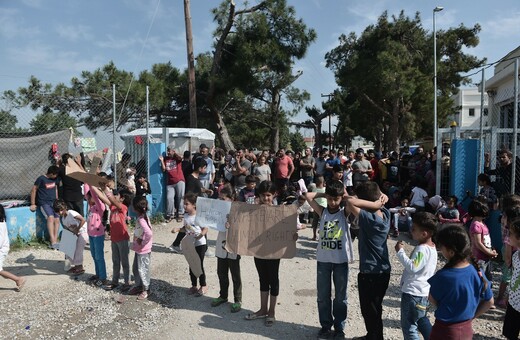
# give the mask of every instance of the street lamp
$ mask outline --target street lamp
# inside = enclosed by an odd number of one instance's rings
[[[434,61],[434,146],[437,147],[438,141],[437,137],[438,132],[437,113],[437,62],[436,39],[436,13],[442,11],[445,7],[438,6],[433,9],[433,28],[434,50],[434,57],[433,55]]]

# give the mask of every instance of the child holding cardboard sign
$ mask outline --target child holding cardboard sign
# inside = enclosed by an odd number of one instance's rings
[[[275,320],[275,309],[279,292],[279,271],[280,259],[263,259],[255,256],[254,259],[256,269],[258,273],[260,284],[261,304],[260,308],[257,312],[246,315],[245,320],[251,320],[265,318],[265,326],[270,327],[274,325]],[[256,194],[258,195],[260,204],[273,205],[273,200],[276,193],[276,187],[274,183],[269,181],[264,181],[257,187]],[[294,236],[294,240],[296,240],[298,235],[295,231]]]
[[[217,272],[219,280],[220,290],[219,296],[211,301],[211,305],[215,307],[227,302],[228,300],[228,296],[229,280],[228,273],[230,270],[233,283],[234,302],[231,306],[231,312],[235,313],[241,310],[242,292],[242,288],[240,268],[240,255],[228,252],[225,248],[225,245],[227,232],[219,232],[217,237],[215,254],[217,258]],[[229,183],[222,187],[219,193],[219,200],[233,201],[234,197],[234,190]],[[225,223],[228,228],[230,223]]]
[[[194,295],[198,297],[206,294],[208,290],[206,282],[206,277],[203,265],[205,255],[207,248],[207,241],[205,236],[208,232],[208,228],[199,226],[195,224],[197,195],[193,193],[189,192],[184,196],[184,226],[181,228],[174,228],[171,232],[179,232],[181,231],[186,233],[186,235],[191,235],[195,240],[195,249],[200,259],[200,265],[202,273],[198,278],[200,285],[197,289],[197,277],[190,266],[190,277],[192,286],[188,291],[188,295]]]

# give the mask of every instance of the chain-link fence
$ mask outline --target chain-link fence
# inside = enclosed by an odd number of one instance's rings
[[[456,193],[460,194],[461,190],[477,195],[476,179],[472,179],[475,185],[470,185],[465,182],[468,169],[475,168],[475,174],[487,173],[498,196],[514,193],[520,194],[520,163],[518,143],[519,126],[518,121],[518,67],[519,59],[511,59],[497,64],[494,74],[487,81],[480,84],[481,101],[482,105],[478,128],[454,125],[450,128],[439,129],[438,140],[438,145],[442,145],[441,162],[437,163],[436,175],[437,181],[436,192],[442,196]],[[459,115],[475,115],[475,108],[467,107],[462,107]],[[463,140],[462,152],[454,157],[454,145]],[[455,193],[457,185],[466,185]],[[472,149],[476,154],[468,154]]]
[[[87,173],[99,160],[99,170],[109,173],[113,170],[114,161],[119,162],[126,144],[120,137],[127,132],[127,126],[119,123],[130,110],[137,112],[140,119],[131,121],[132,128],[146,127],[146,108],[123,108],[122,101],[114,105],[113,98],[98,98],[92,97],[72,98],[66,95],[44,94],[40,91],[34,94],[29,91],[4,93],[0,98],[0,171],[0,199],[4,205],[20,205],[27,202],[36,178],[47,173],[47,169],[52,165],[60,165],[61,157],[65,152],[80,157]],[[130,160],[129,167],[137,167],[136,172],[147,170],[146,152],[139,154],[140,158]],[[142,138],[141,144],[146,145],[146,136]],[[114,89],[106,89],[109,94]]]

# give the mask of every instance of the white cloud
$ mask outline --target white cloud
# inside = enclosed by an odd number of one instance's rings
[[[91,40],[93,36],[91,27],[83,25],[72,25],[58,24],[55,29],[57,33],[60,37],[70,41],[76,42],[82,40]]]
[[[27,6],[29,7],[36,8],[40,8],[44,6],[44,0],[22,0],[22,3]]]
[[[19,11],[12,9],[4,9],[0,8],[0,36],[10,39],[24,38],[28,38],[33,37],[40,34],[40,30],[36,27],[31,26],[26,24],[24,20],[20,18],[21,13]]]
[[[494,19],[486,21],[482,23],[482,34],[490,35],[491,37],[500,38],[507,37],[518,36],[519,29],[520,25],[520,10],[512,13],[502,12],[495,17]]]
[[[10,58],[18,64],[27,66],[33,69],[45,71],[52,71],[79,76],[79,73],[84,70],[92,70],[103,64],[97,57],[90,59],[82,58],[80,53],[75,51],[63,51],[49,45],[43,45],[36,43],[30,43],[23,47],[10,48],[7,52]]]

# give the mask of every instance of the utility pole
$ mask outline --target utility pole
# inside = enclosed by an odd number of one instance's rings
[[[333,145],[332,141],[331,128],[331,117],[332,113],[330,113],[328,114],[329,136],[329,151],[332,150],[332,145]],[[334,93],[329,93],[331,94],[321,94],[321,97],[327,97],[329,102],[334,96]]]
[[[185,25],[186,29],[187,56],[188,66],[189,103],[190,115],[190,128],[197,128],[197,113],[196,100],[195,77],[195,72],[193,46],[192,30],[191,23],[190,4],[190,0],[184,0]]]

